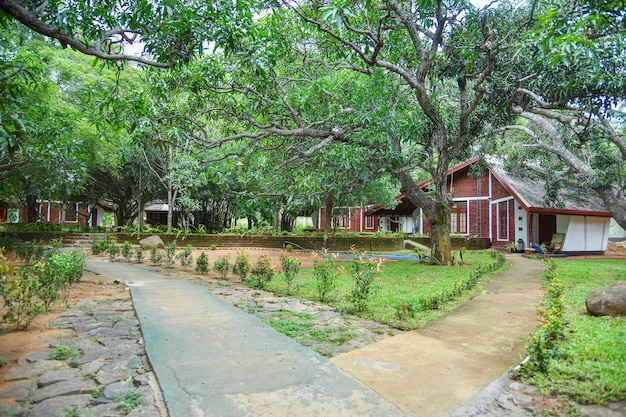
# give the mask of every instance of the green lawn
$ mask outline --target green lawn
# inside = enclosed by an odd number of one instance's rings
[[[626,279],[626,262],[617,260],[586,260],[565,259],[557,261],[556,277],[565,284],[564,305],[565,339],[559,345],[560,354],[550,362],[547,373],[537,373],[524,377],[525,382],[535,384],[543,394],[560,393],[581,403],[604,403],[608,401],[622,401],[626,399],[626,320],[622,318],[592,317],[586,314],[585,300],[590,291],[599,287],[607,286]]]
[[[398,313],[401,304],[413,305],[422,297],[429,297],[447,290],[453,286],[455,282],[460,283],[466,280],[473,269],[496,263],[490,251],[464,251],[465,266],[445,267],[421,264],[415,261],[387,261],[382,264],[375,283],[376,293],[371,299],[366,310],[358,315],[402,329],[412,329],[417,328],[453,309],[464,301],[471,298],[482,290],[488,281],[489,274],[483,274],[473,289],[464,292],[454,301],[446,303],[434,310],[416,311],[412,317],[408,316],[401,317]],[[279,273],[269,284],[267,289],[281,296],[290,296],[309,301],[319,301],[312,269],[304,269],[296,276],[291,293],[287,295],[287,286]],[[340,262],[342,272],[337,281],[337,285],[328,302],[340,311],[352,312],[349,295],[353,285],[347,266],[347,261]]]

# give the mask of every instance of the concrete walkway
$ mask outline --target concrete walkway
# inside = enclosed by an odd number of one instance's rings
[[[161,387],[170,417],[236,417],[251,416],[260,417],[295,416],[327,417],[406,416],[397,407],[340,370],[326,359],[277,332],[257,319],[221,300],[201,285],[182,279],[171,278],[143,269],[123,264],[88,259],[86,270],[126,282],[130,287],[134,306],[141,325],[146,351]]]
[[[171,417],[212,416],[361,416],[402,416],[427,417],[448,416],[518,361],[523,353],[526,338],[537,325],[536,306],[541,302],[542,292],[537,277],[543,269],[542,263],[511,254],[512,266],[505,272],[494,276],[485,292],[451,313],[418,330],[405,333],[339,356],[329,361],[270,328],[257,319],[224,302],[205,288],[190,281],[163,276],[151,271],[123,264],[89,259],[87,270],[126,282],[130,287],[136,311],[140,321],[147,353],[159,381]]]
[[[423,327],[339,356],[332,360],[335,364],[412,416],[421,417],[449,416],[460,407],[523,358],[526,339],[535,329],[538,323],[536,306],[540,305],[543,295],[537,276],[543,271],[543,264],[517,255],[508,255],[511,265],[507,271],[493,276],[488,287],[483,293],[454,311]]]

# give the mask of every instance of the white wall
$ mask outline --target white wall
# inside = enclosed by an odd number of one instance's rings
[[[566,233],[563,249],[564,252],[595,251],[605,251],[608,244],[608,234],[610,222],[610,218],[583,216],[566,216],[570,218],[567,230],[563,233]],[[559,227],[559,216],[557,216],[557,231],[560,232]]]
[[[514,202],[515,206],[514,212],[515,220],[515,229],[514,240],[516,243],[520,239],[524,240],[524,246],[529,248],[528,214],[523,208],[520,203],[516,201]]]

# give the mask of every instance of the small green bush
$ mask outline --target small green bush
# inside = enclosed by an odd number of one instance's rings
[[[283,273],[284,278],[287,285],[287,293],[290,295],[293,284],[295,277],[300,270],[301,265],[301,261],[298,259],[290,257],[285,254],[281,254],[279,258],[280,258],[281,266]]]
[[[122,255],[126,260],[126,261],[130,262],[133,254],[132,245],[129,241],[125,241],[121,249],[121,253]]]
[[[242,282],[246,280],[250,271],[251,267],[250,262],[250,256],[243,251],[239,251],[232,267],[232,271],[234,275],[238,276]]]
[[[15,329],[26,328],[31,324],[38,315],[45,311],[44,303],[38,299],[38,292],[40,285],[38,278],[31,273],[25,267],[19,274],[16,270],[9,276],[4,276],[4,271],[0,279],[0,295],[4,301],[5,311],[2,320],[14,325]],[[4,257],[0,255],[0,271],[5,270],[9,270],[4,268]]]
[[[178,260],[179,258],[180,265],[184,267],[185,271],[186,269],[193,264],[192,249],[191,245],[187,245],[185,249],[177,255]]]
[[[165,268],[170,268],[174,265],[176,248],[177,248],[177,244],[176,241],[172,241],[170,244],[165,247],[165,254],[164,258]]]
[[[223,255],[218,258],[215,262],[213,267],[214,271],[220,275],[220,279],[226,280],[231,267],[230,263],[230,259],[228,255]]]
[[[111,260],[114,260],[120,252],[120,247],[116,244],[111,244],[108,249],[107,251]]]
[[[145,257],[145,253],[142,247],[140,246],[135,249],[135,261],[138,263],[142,263]]]
[[[196,265],[195,270],[198,273],[203,274],[207,274],[209,269],[209,261],[208,257],[205,252],[202,252],[196,261]]]
[[[375,291],[374,281],[375,275],[381,264],[377,261],[366,257],[365,251],[352,248],[353,258],[348,265],[349,270],[354,284],[350,296],[355,311],[361,312],[366,309],[368,300],[374,295]]]
[[[153,265],[161,265],[163,262],[164,255],[163,251],[159,250],[156,246],[152,246],[150,252],[150,263]]]
[[[314,269],[313,273],[316,281],[316,287],[320,301],[324,302],[328,300],[331,293],[335,288],[339,272],[336,259],[336,256],[330,256],[325,248],[321,254],[314,253],[313,258]]]
[[[274,274],[274,270],[272,266],[270,257],[266,255],[262,255],[257,261],[254,266],[251,270],[251,274],[250,278],[246,282],[247,284],[255,288],[266,289]]]
[[[110,235],[106,235],[101,239],[92,241],[92,247],[91,245],[92,253],[95,255],[108,252],[108,249],[112,242],[112,239]]]

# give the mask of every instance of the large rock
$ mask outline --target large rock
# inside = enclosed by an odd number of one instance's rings
[[[586,299],[586,305],[588,313],[595,316],[610,316],[615,317],[622,316],[626,316],[626,281],[622,281],[618,283],[607,287],[599,288],[591,292]]]
[[[164,243],[160,237],[160,236],[156,235],[152,235],[140,240],[139,244],[143,250],[149,250],[153,247],[155,246],[160,249],[162,249],[165,247]]]

